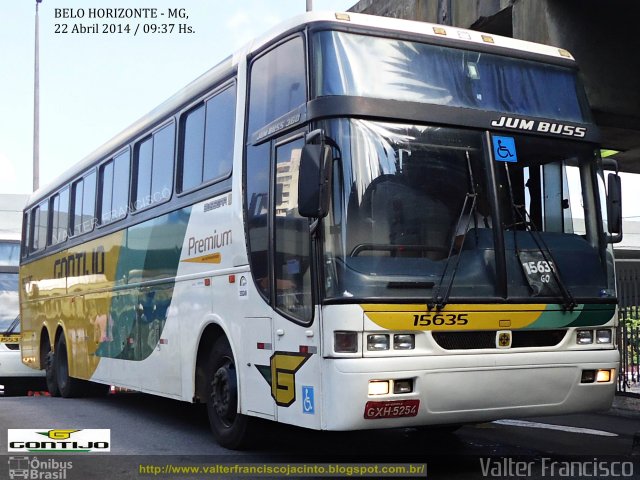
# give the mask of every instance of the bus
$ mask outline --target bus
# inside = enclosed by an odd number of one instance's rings
[[[45,386],[42,372],[28,368],[21,362],[20,343],[19,296],[18,289],[19,281],[20,239],[22,212],[27,199],[27,195],[13,194],[0,194],[0,384],[4,396],[23,395],[31,391],[45,390]]]
[[[612,243],[621,238],[619,179],[600,159],[598,137],[573,57],[566,50],[452,27],[348,13],[312,12],[293,18],[226,59],[31,197],[25,210],[21,265],[22,352],[24,364],[46,371],[50,394],[70,398],[109,384],[206,406],[212,432],[222,447],[241,448],[251,441],[262,419],[319,430],[336,431],[454,425],[498,419],[607,409],[612,400],[619,361],[613,334],[617,319]]]

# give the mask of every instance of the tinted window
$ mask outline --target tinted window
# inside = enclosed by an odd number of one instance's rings
[[[105,164],[100,168],[101,196],[100,210],[101,214],[100,218],[102,224],[119,219],[126,216],[128,200],[129,172],[129,151],[127,150]]]
[[[0,266],[10,266],[17,267],[19,262],[19,252],[20,248],[19,243],[13,242],[0,242]]]
[[[51,237],[51,244],[54,245],[62,242],[67,239],[67,230],[69,219],[69,189],[66,188],[54,196],[52,202],[52,214]]]
[[[95,222],[94,212],[95,200],[95,173],[93,172],[84,178],[73,183],[71,194],[73,201],[71,216],[72,225],[71,228],[74,236],[92,230]]]
[[[235,115],[236,88],[234,84],[211,98],[203,105],[199,106],[187,114],[184,120],[183,127],[184,131],[182,155],[182,172],[181,191],[189,190],[209,181],[225,177],[231,172],[233,155],[233,146]]]
[[[17,273],[0,273],[0,332],[5,333],[19,313],[18,275]],[[19,323],[11,333],[20,333],[20,328]]]
[[[113,180],[113,161],[111,161],[102,166],[100,173],[100,182],[102,190],[101,193],[101,200],[100,204],[101,212],[101,218],[100,216],[101,223],[106,223],[110,221],[112,216],[111,206],[112,204]]]
[[[172,123],[158,131],[138,145],[136,159],[136,185],[134,206],[136,210],[166,200],[170,197],[172,189],[173,173],[174,137],[174,127]]]
[[[129,186],[130,156],[128,149],[127,151],[121,154],[114,159],[114,180],[113,187],[112,210],[112,220],[119,219],[127,215],[128,197]]]
[[[204,182],[228,175],[232,168],[235,112],[236,89],[234,85],[207,101],[206,108],[206,116],[205,149],[203,175]]]
[[[173,177],[174,138],[175,140],[174,125],[170,124],[153,135],[153,168],[152,173],[151,196],[152,203],[166,200],[170,197],[172,189]]]
[[[582,122],[591,120],[585,94],[575,70],[543,63],[478,52],[387,38],[381,38],[342,32],[323,31],[316,35],[317,46],[315,95],[320,96],[344,95],[379,98],[435,104]]]
[[[84,180],[82,179],[77,181],[72,184],[72,196],[73,200],[72,213],[72,217],[71,219],[72,223],[73,235],[77,235],[83,232],[82,227],[82,215],[83,193],[83,186]]]
[[[153,149],[153,138],[151,137],[138,144],[137,153],[137,166],[136,171],[137,179],[136,184],[135,203],[134,205],[136,210],[144,208],[150,204],[151,186],[152,159]]]
[[[42,202],[41,204],[33,209],[31,217],[32,219],[32,236],[31,250],[36,251],[42,249],[46,246],[48,217],[48,202]]]
[[[268,300],[270,295],[269,270],[269,254],[268,250],[269,242],[267,231],[268,226],[269,198],[270,183],[269,178],[270,174],[269,163],[270,143],[264,143],[256,147],[251,147],[247,151],[246,197],[249,245],[251,269],[257,285],[264,297]]]
[[[95,171],[84,178],[83,200],[82,209],[82,218],[83,232],[90,231],[93,229],[96,221],[95,211],[96,193],[96,175]]]
[[[304,103],[306,99],[305,62],[304,46],[302,37],[295,37],[259,58],[253,63],[251,72],[249,126],[249,135],[262,127]]]
[[[205,108],[203,105],[187,114],[183,124],[184,132],[182,159],[182,178],[181,191],[188,190],[199,184],[202,178],[202,163],[204,148]]]

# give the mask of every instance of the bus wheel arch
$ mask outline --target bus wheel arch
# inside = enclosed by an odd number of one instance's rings
[[[193,401],[199,403],[206,403],[207,399],[207,368],[209,364],[209,359],[211,351],[214,345],[219,338],[224,338],[228,340],[228,336],[226,332],[219,323],[211,323],[207,324],[202,333],[199,342],[195,361],[194,396]]]

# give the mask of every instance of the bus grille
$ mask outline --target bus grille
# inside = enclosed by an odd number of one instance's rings
[[[446,350],[456,350],[489,349],[496,348],[496,331],[471,331],[469,332],[432,332],[433,338],[440,347]],[[566,333],[566,330],[533,330],[529,331],[512,331],[512,343],[511,348],[542,347],[549,347],[557,345],[562,341]]]
[[[19,350],[20,347],[18,343],[7,343],[6,346],[9,350]]]

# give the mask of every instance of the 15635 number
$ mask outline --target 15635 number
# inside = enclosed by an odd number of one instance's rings
[[[468,313],[436,313],[434,314],[429,313],[425,314],[413,314],[414,319],[413,326],[460,326],[468,324]]]

